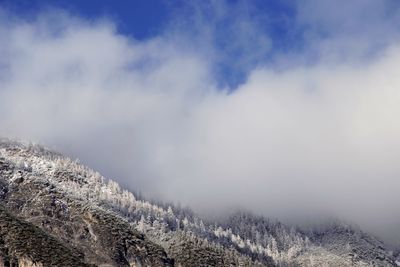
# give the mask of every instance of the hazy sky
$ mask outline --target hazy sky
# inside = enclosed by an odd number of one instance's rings
[[[143,7],[143,1],[131,1],[129,6],[116,5],[103,1],[89,13],[90,6],[58,1],[51,5],[42,2],[4,1],[0,10],[0,135],[39,142],[82,161],[125,186],[148,196],[181,203],[201,212],[213,212],[232,207],[240,207],[280,218],[329,215],[342,217],[372,229],[400,229],[398,206],[400,202],[400,41],[400,2],[367,0],[343,1],[300,0],[292,1],[228,1],[192,1],[188,4],[178,1],[165,6],[156,0]],[[388,230],[378,232],[387,236]],[[134,18],[128,18],[131,10]]]

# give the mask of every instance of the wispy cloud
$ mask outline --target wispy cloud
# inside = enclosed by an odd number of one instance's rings
[[[248,78],[234,91],[219,87],[214,69],[221,60],[214,37],[207,38],[214,21],[224,17],[228,6],[212,6],[211,23],[195,17],[199,30],[197,37],[191,37],[180,26],[173,27],[158,37],[144,41],[133,40],[118,33],[112,22],[106,20],[90,21],[72,16],[62,11],[44,13],[28,21],[2,11],[0,29],[0,135],[39,141],[80,159],[130,188],[157,197],[190,205],[200,211],[218,210],[239,206],[282,218],[308,214],[334,214],[370,227],[383,229],[400,222],[397,210],[400,167],[397,161],[400,155],[400,105],[399,77],[400,49],[394,29],[388,29],[390,36],[379,31],[386,31],[387,21],[397,21],[394,13],[388,17],[378,9],[366,6],[368,13],[373,13],[376,27],[368,34],[362,33],[363,40],[374,42],[378,32],[385,42],[373,56],[343,57],[343,52],[353,55],[359,46],[352,47],[352,26],[345,26],[350,32],[332,32],[324,38],[304,30],[303,42],[311,46],[285,55],[273,54],[277,58],[245,68]],[[237,20],[232,29],[233,49],[240,46],[239,63],[273,51],[273,42],[254,28],[254,21],[245,16],[243,20]],[[338,28],[340,13],[324,22],[308,8],[316,6],[323,13],[326,7],[306,0],[296,18],[298,27],[321,27],[328,33]],[[357,22],[348,21],[357,29],[371,16],[357,15]],[[320,52],[311,65],[305,59],[317,51],[328,51],[329,56]],[[196,42],[203,37],[207,45]],[[360,7],[349,7],[357,13]],[[229,44],[222,49],[232,49]]]

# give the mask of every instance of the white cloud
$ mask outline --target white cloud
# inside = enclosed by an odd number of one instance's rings
[[[392,45],[373,60],[361,64],[337,63],[322,60],[312,66],[300,66],[281,71],[270,68],[259,68],[251,71],[248,81],[232,92],[216,88],[212,71],[213,58],[204,58],[193,49],[183,49],[184,45],[175,37],[170,39],[168,34],[148,41],[136,41],[117,34],[112,24],[106,21],[88,22],[62,14],[56,25],[48,23],[54,18],[43,15],[36,21],[16,21],[0,28],[2,46],[0,50],[0,135],[40,141],[78,158],[130,188],[154,196],[187,204],[201,211],[220,210],[229,207],[239,206],[282,218],[325,213],[334,214],[370,227],[383,229],[400,222],[396,209],[400,199],[398,192],[400,168],[397,160],[400,156],[400,105],[400,79],[397,71],[400,67],[400,46]]]
[[[398,1],[392,0],[375,1],[373,0],[356,0],[352,1],[340,0],[335,1],[325,0],[296,0],[297,7],[295,29],[299,28],[304,30],[302,37],[306,40],[305,44],[310,57],[337,62],[347,61],[349,63],[355,60],[362,59],[368,59],[381,52],[384,47],[393,43],[399,41],[398,28],[400,24],[400,15]]]

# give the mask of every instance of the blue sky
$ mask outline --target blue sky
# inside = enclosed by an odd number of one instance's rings
[[[290,56],[290,64],[311,64],[318,62],[321,52],[320,44],[328,45],[329,42],[341,42],[341,53],[335,51],[335,57],[352,57],[356,55],[360,58],[367,57],[386,45],[388,40],[398,33],[399,24],[398,12],[400,4],[397,0],[373,1],[328,1],[303,0],[289,1],[257,0],[197,1],[123,0],[113,1],[101,0],[97,1],[25,0],[2,0],[2,7],[24,18],[34,17],[45,10],[56,9],[67,11],[71,15],[94,21],[105,18],[113,22],[120,34],[141,41],[150,39],[162,35],[174,33],[192,43],[187,45],[200,52],[207,46],[208,52],[213,49],[213,71],[219,86],[234,89],[246,80],[249,72],[254,68],[270,64],[276,68],[285,67],[286,62]],[[371,43],[355,50],[351,42],[358,39]],[[203,57],[211,57],[206,52]]]
[[[47,8],[60,8],[65,9],[73,14],[91,19],[96,19],[100,17],[107,17],[113,20],[117,23],[119,31],[124,34],[130,35],[139,40],[155,36],[161,33],[170,22],[183,11],[188,12],[186,15],[191,17],[192,13],[187,8],[195,1],[178,1],[146,0],[119,0],[115,1],[105,0],[92,0],[82,1],[74,0],[70,1],[54,0],[34,0],[30,1],[22,0],[2,0],[2,5],[7,8],[15,12],[25,16],[29,16]],[[274,1],[270,0],[262,1],[258,0],[254,1],[233,1],[227,1],[227,5],[236,5],[242,2],[249,7],[245,10],[241,10],[245,13],[248,12],[251,17],[254,13],[267,15],[275,20],[280,17],[284,17],[289,18],[294,16],[294,7],[287,3],[289,1]],[[275,23],[273,28],[269,25],[271,33],[275,35],[277,39],[282,39],[287,30],[284,25],[279,25]],[[198,1],[199,4],[203,1]]]
[[[182,34],[191,39],[202,38],[206,29],[201,27],[208,27],[215,31],[211,40],[207,40],[221,55],[214,66],[219,85],[234,88],[245,80],[248,70],[271,59],[275,50],[282,51],[296,49],[302,45],[301,35],[293,27],[296,9],[286,1],[196,1],[120,0],[116,1],[100,0],[83,1],[37,0],[28,1],[22,0],[3,0],[2,5],[8,10],[25,18],[34,17],[45,10],[52,9],[59,9],[66,10],[72,15],[91,20],[106,18],[112,21],[116,26],[119,33],[137,40],[146,40],[167,32],[176,26]],[[243,32],[236,32],[235,27],[243,21],[247,22],[258,29],[250,34],[264,36],[269,41],[265,43],[254,43],[260,51],[256,58],[246,55],[249,43],[242,43]],[[226,10],[219,14],[216,8]],[[240,58],[240,63],[234,64],[234,60]]]
[[[130,1],[122,0],[115,1],[103,0],[98,1],[94,0],[81,1],[77,0],[70,1],[54,0],[34,0],[30,1],[22,0],[0,1],[9,9],[24,16],[31,16],[40,11],[47,8],[59,8],[67,10],[75,15],[84,17],[88,19],[97,19],[100,17],[107,17],[113,20],[117,23],[119,31],[124,34],[130,35],[137,39],[145,39],[157,35],[162,32],[165,25],[170,19],[170,4],[167,4],[167,1],[147,0]]]

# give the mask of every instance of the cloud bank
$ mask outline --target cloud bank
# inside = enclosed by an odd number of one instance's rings
[[[88,21],[59,10],[42,13],[28,21],[2,10],[0,18],[0,135],[38,141],[81,160],[132,190],[141,191],[149,196],[188,205],[201,212],[214,212],[233,207],[241,207],[279,218],[295,218],[305,216],[335,215],[368,227],[385,237],[389,232],[381,229],[399,229],[400,217],[397,211],[399,202],[400,114],[400,47],[395,29],[398,14],[386,15],[387,5],[380,9],[355,1],[374,14],[371,31],[354,33],[365,19],[357,5],[352,9],[357,19],[344,28],[351,32],[337,31],[340,15],[323,19],[308,9],[299,8],[293,22],[298,28],[308,28],[302,32],[301,41],[308,48],[284,52],[268,44],[262,53],[275,51],[272,60],[255,64],[252,57],[259,54],[255,47],[234,43],[224,47],[247,47],[239,62],[254,62],[246,66],[247,79],[233,90],[220,85],[214,71],[221,57],[215,56],[221,47],[215,46],[203,22],[199,30],[209,45],[196,46],[197,40],[176,24],[161,35],[148,40],[139,41],[119,34],[114,24],[108,20]],[[322,26],[326,35],[317,35],[310,25]],[[315,1],[299,1],[300,7],[317,6]],[[255,22],[246,18],[238,21],[250,27]],[[251,35],[265,34],[253,28]],[[359,40],[371,41],[359,47]],[[261,46],[268,37],[259,37]],[[382,38],[375,41],[377,31]],[[326,10],[323,5],[317,9]]]

